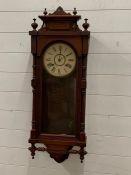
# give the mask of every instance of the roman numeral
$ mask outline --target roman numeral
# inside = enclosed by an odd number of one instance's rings
[[[71,62],[75,60],[73,59],[68,59],[68,61],[72,61]]]
[[[64,71],[67,72],[67,71],[64,67]]]
[[[61,72],[59,68],[58,70],[58,74],[61,74]]]
[[[55,72],[56,68],[54,66],[51,71],[54,72]]]
[[[66,52],[67,48],[65,48],[64,53]]]
[[[65,56],[69,56],[72,55],[72,52],[68,54]]]
[[[51,63],[50,63],[49,63],[46,65],[50,68],[51,67],[55,65]]]
[[[62,48],[61,44],[60,46],[59,44],[59,50],[61,53]]]
[[[53,49],[52,47],[53,51],[55,51],[56,53],[56,48],[54,46]]]
[[[66,67],[70,68],[73,67],[69,64],[65,64]]]
[[[49,55],[54,55],[52,53],[48,52]]]
[[[46,58],[46,61],[51,61],[51,58]]]

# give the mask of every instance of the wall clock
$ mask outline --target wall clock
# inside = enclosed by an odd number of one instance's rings
[[[67,13],[61,8],[63,7],[58,7],[54,13],[47,14],[46,8],[43,15],[38,17],[43,21],[41,28],[37,30],[38,25],[35,18],[32,24],[33,30],[28,33],[31,35],[31,52],[33,55],[33,80],[32,78],[33,96],[32,127],[29,142],[32,146],[28,149],[32,152],[31,153],[33,159],[36,151],[47,151],[54,160],[60,163],[61,162],[68,158],[69,154],[79,154],[82,162],[86,153],[84,149],[86,145],[86,137],[84,128],[85,126],[85,107],[86,85],[86,75],[87,59],[89,40],[90,36],[90,32],[87,30],[89,26],[86,18],[83,25],[84,31],[80,30],[76,22],[82,17],[77,14],[75,7],[73,13],[74,14]],[[36,146],[37,142],[43,144],[43,146]],[[80,148],[78,150],[73,148],[74,146],[78,146]]]

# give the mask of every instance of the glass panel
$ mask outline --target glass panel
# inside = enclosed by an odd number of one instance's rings
[[[73,73],[72,75],[62,78],[57,78],[52,76],[48,74],[45,75],[43,82],[44,88],[43,90],[45,94],[43,99],[45,104],[43,108],[42,128],[42,132],[46,133],[59,134],[74,134],[75,132],[75,109],[76,93],[75,89],[76,83],[76,79]]]

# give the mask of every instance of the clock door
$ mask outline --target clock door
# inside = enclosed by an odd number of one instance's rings
[[[76,125],[75,127],[76,121],[75,122],[76,111],[76,73],[75,69],[76,63],[76,55],[74,51],[71,47],[64,43],[57,43],[51,45],[51,46],[46,49],[44,54],[43,57],[43,98],[42,96],[43,103],[41,104],[45,104],[42,109],[42,116],[41,129],[42,133],[57,134],[65,134],[74,135],[75,133]]]
[[[43,133],[62,134],[69,134],[71,135],[75,133],[75,110],[76,103],[75,105],[76,99],[76,93],[75,89],[76,84],[76,80],[75,75],[74,77],[75,72],[71,75],[67,77],[63,78],[57,78],[50,75],[44,70],[43,71],[43,104],[45,104],[45,106],[41,109],[43,109],[42,113],[42,131]]]

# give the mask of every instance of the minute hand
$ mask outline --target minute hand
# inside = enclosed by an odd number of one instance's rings
[[[61,50],[60,48],[60,53],[59,53],[61,56]]]

